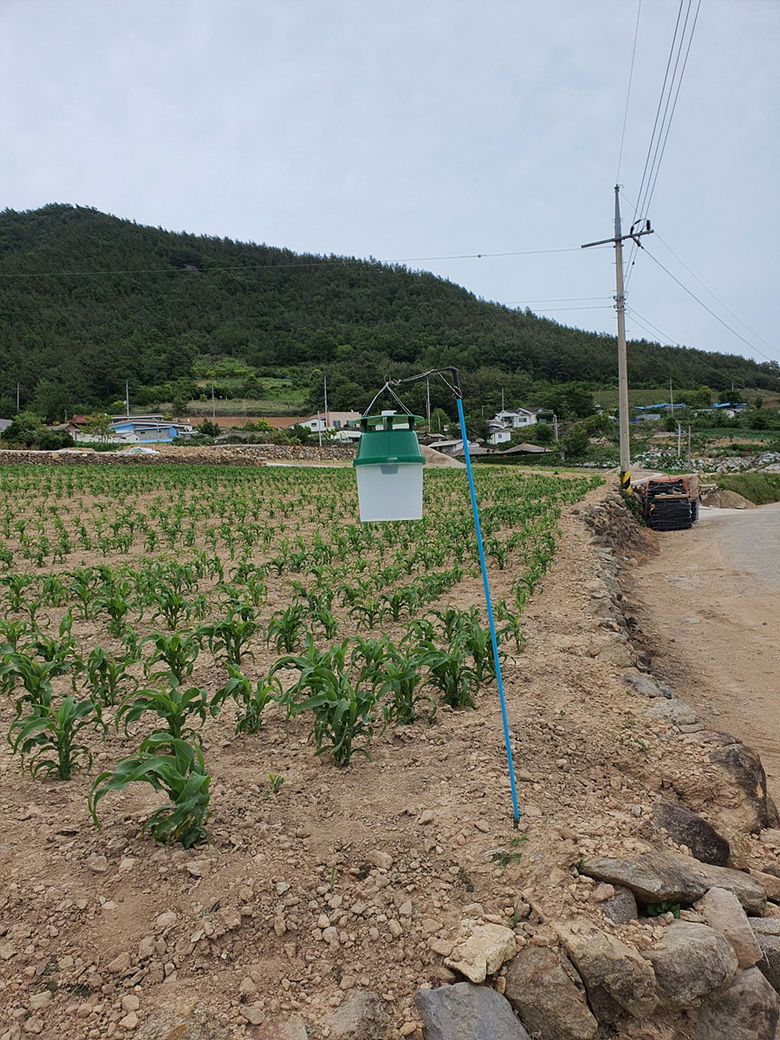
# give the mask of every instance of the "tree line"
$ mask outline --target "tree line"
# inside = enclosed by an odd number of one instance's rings
[[[262,245],[148,228],[89,208],[57,204],[32,211],[0,213],[0,416],[15,412],[17,383],[23,407],[54,418],[79,407],[91,410],[123,398],[126,379],[134,400],[147,406],[197,388],[195,365],[205,357],[238,359],[247,367],[249,385],[270,375],[290,374],[310,385],[310,404],[318,407],[321,376],[326,371],[332,408],[363,407],[385,375],[399,376],[443,364],[459,366],[467,393],[498,406],[502,387],[508,403],[529,400],[547,406],[566,385],[588,389],[616,383],[615,338],[560,325],[555,321],[481,300],[452,282],[401,266],[348,257],[307,255]],[[780,389],[780,366],[683,347],[664,347],[644,340],[629,343],[629,374],[632,387],[663,385],[671,378],[677,387]],[[451,397],[430,385],[437,405],[451,407]]]

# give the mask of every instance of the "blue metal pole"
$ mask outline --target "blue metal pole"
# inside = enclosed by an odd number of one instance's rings
[[[484,595],[489,625],[501,711],[515,826],[517,826],[519,816],[513,762],[498,648],[486,566],[477,504],[462,402],[461,398],[457,395],[456,400],[461,433],[463,441],[465,461],[481,571],[482,575]]]

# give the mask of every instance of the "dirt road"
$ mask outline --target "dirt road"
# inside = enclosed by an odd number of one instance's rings
[[[680,695],[695,707],[712,729],[729,730],[759,751],[767,773],[769,788],[776,801],[780,800],[780,503],[747,510],[702,508],[699,522],[690,531],[659,533],[660,553],[639,567],[636,595],[648,612],[642,623],[654,644],[654,670],[665,677]]]

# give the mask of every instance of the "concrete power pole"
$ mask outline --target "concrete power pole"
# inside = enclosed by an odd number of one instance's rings
[[[617,320],[618,371],[619,385],[619,441],[620,459],[619,464],[621,486],[626,492],[630,492],[630,463],[627,358],[625,328],[625,295],[624,290],[622,244],[625,239],[630,239],[640,246],[638,239],[642,236],[653,233],[649,221],[641,221],[642,230],[635,230],[637,224],[633,224],[628,235],[622,235],[619,196],[619,184],[614,187],[615,197],[615,215],[614,220],[615,232],[613,238],[583,244],[582,249],[600,245],[613,244],[615,249],[616,289],[615,299]]]

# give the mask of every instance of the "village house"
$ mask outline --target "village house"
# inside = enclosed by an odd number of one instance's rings
[[[463,438],[458,439],[444,440],[432,443],[430,447],[447,455],[455,457],[464,455]],[[482,447],[478,441],[469,439],[468,442],[469,455],[480,455],[487,454],[486,449]]]
[[[161,413],[135,416],[111,416],[104,436],[90,428],[90,419],[82,415],[74,415],[69,422],[60,428],[71,435],[76,443],[90,444],[99,441],[124,444],[168,443],[177,438],[187,438],[194,432],[191,424],[173,420],[166,420]]]
[[[333,411],[329,410],[304,419],[297,419],[288,423],[286,427],[298,426],[306,428],[312,433],[330,433],[336,431],[346,431],[350,422],[361,418],[361,413],[354,411]]]

